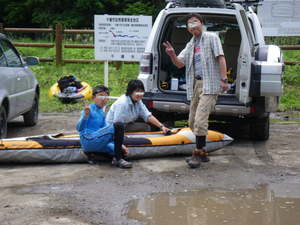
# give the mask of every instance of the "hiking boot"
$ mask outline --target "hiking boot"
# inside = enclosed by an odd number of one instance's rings
[[[132,168],[132,163],[129,162],[123,159],[118,160],[120,161],[116,161],[116,166],[118,166],[120,168],[127,168],[125,169],[129,168]]]
[[[208,156],[206,155],[202,155],[200,156],[201,162],[209,162],[210,160]]]
[[[186,163],[187,163],[192,159],[191,155],[190,157],[185,158]]]
[[[187,165],[188,164],[190,168],[198,168],[200,166],[201,162],[201,160],[199,156],[194,154],[193,154],[191,158],[189,158],[191,159],[187,161]]]
[[[201,163],[202,162],[209,162],[210,160],[208,156],[206,155],[204,156],[200,156]],[[191,157],[187,157],[185,160],[187,163],[193,158]]]

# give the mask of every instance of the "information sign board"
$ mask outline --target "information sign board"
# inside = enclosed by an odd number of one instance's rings
[[[94,19],[95,37],[95,59],[98,60],[121,61],[139,61],[143,52],[152,27],[152,16],[137,16],[115,15],[95,15]]]

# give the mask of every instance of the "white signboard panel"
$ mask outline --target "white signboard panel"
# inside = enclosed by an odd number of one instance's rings
[[[258,17],[261,19],[264,35],[269,36],[300,36],[300,0],[264,0],[258,8]]]
[[[143,52],[152,27],[152,16],[137,16],[115,15],[95,15],[94,19],[95,37],[95,59],[99,60],[120,61],[139,61]]]

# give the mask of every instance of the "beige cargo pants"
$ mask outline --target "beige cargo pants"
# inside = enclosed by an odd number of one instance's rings
[[[193,95],[191,101],[189,116],[189,126],[193,132],[196,136],[206,136],[208,132],[208,119],[211,112],[214,109],[216,102],[218,94],[203,94],[202,90],[203,84],[203,80],[195,80],[193,92]]]

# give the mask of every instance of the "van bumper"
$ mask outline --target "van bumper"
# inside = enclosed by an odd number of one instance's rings
[[[160,101],[153,101],[153,108],[157,111],[159,111],[167,113],[174,113],[172,112],[181,113],[188,113],[189,111],[189,105],[185,103],[174,102]],[[234,107],[231,105],[225,105],[217,104],[212,114],[219,115],[228,115],[235,116],[246,115],[250,113],[250,107],[244,106],[239,106],[235,105]]]

